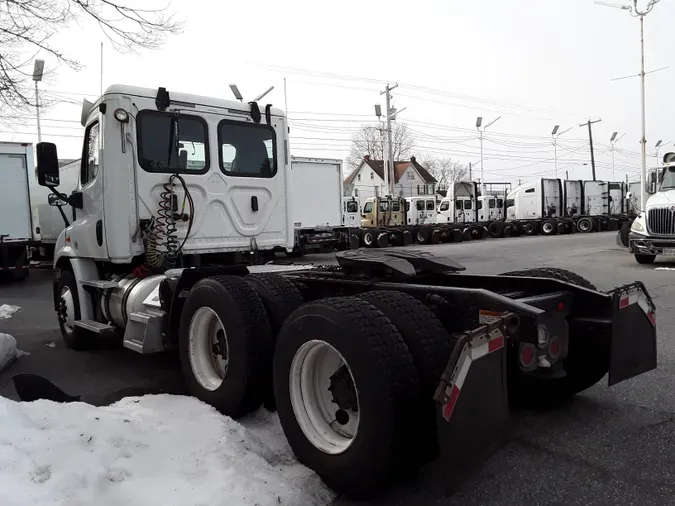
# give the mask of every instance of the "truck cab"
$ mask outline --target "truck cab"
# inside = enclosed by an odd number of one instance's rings
[[[436,201],[434,197],[410,197],[405,199],[407,208],[406,219],[406,224],[411,225],[436,224],[437,219]]]
[[[499,220],[503,220],[504,210],[504,201],[503,197],[496,195],[484,195],[477,198],[477,206],[478,222],[486,222]]]
[[[343,225],[350,228],[358,228],[360,223],[360,213],[359,204],[357,200],[353,197],[343,197],[342,207],[343,207],[342,211],[343,217],[342,216]]]
[[[377,197],[370,197],[364,202],[363,212],[361,219],[361,227],[370,228],[383,226],[388,227],[402,226],[405,224],[406,206],[406,200],[402,198],[395,198],[387,197],[383,198]]]
[[[641,264],[652,264],[657,256],[675,256],[675,153],[667,153],[663,158],[663,167],[657,172],[652,170],[648,175],[648,190],[657,189],[648,199],[644,211],[640,211],[631,225],[628,240],[629,249],[634,255],[637,262]],[[626,199],[631,201],[632,195],[628,194]],[[639,200],[635,203],[639,206]]]
[[[538,178],[518,187],[507,195],[506,217],[507,221],[550,218],[562,217],[563,213],[563,194],[561,181],[558,179]]]
[[[42,142],[37,151],[39,184],[60,195],[54,204],[67,202],[74,210],[74,217],[66,217],[66,225],[55,244],[54,267],[56,272],[55,303],[61,307],[60,322],[64,335],[71,333],[75,319],[92,320],[97,306],[84,286],[117,282],[121,289],[129,283],[114,276],[128,276],[139,267],[155,274],[177,267],[196,264],[209,258],[234,260],[243,256],[293,250],[294,231],[289,199],[290,163],[287,122],[282,110],[267,106],[262,109],[254,101],[250,104],[158,89],[113,85],[94,103],[84,100],[80,124],[85,128],[78,186],[69,196],[58,192],[60,181],[56,145]],[[154,281],[156,288],[162,275]]]

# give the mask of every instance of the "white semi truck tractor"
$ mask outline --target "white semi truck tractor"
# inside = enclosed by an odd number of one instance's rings
[[[76,211],[55,243],[54,303],[64,341],[73,349],[90,348],[105,340],[142,354],[177,350],[187,391],[230,417],[239,417],[264,405],[277,409],[282,428],[295,455],[337,492],[362,498],[435,459],[442,459],[451,479],[456,479],[486,444],[489,448],[507,423],[509,400],[532,405],[567,398],[592,386],[609,373],[609,385],[656,368],[655,306],[642,283],[635,282],[604,293],[573,272],[548,268],[491,275],[463,274],[464,267],[451,259],[407,248],[359,249],[336,253],[337,266],[250,265],[276,250],[294,250],[293,198],[289,190],[290,164],[287,118],[275,108],[158,90],[113,85],[94,103],[85,103],[82,120],[85,130],[80,182],[70,196],[59,192],[59,168],[55,144],[37,144],[38,181],[54,193],[53,204],[68,204]]]
[[[648,198],[645,206],[632,222],[628,236],[628,247],[638,263],[643,264],[650,264],[654,262],[657,256],[675,256],[675,153],[666,153],[663,158],[663,167],[658,171],[649,171],[648,176],[648,192],[653,194]],[[633,195],[628,194],[628,200],[632,199]]]

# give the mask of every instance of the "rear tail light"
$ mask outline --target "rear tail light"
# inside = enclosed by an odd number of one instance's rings
[[[652,311],[651,310],[648,314],[648,317],[653,326],[656,326],[656,317],[654,312]]]
[[[532,344],[528,343],[521,343],[520,348],[519,355],[519,359],[521,367],[526,370],[536,367],[536,349]]]
[[[554,361],[558,359],[561,355],[562,351],[562,341],[558,338],[554,338],[550,340],[549,347],[549,354],[550,358]]]

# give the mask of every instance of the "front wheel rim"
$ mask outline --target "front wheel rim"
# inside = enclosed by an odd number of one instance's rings
[[[335,455],[343,453],[352,445],[357,435],[360,421],[360,408],[358,394],[351,369],[340,353],[332,345],[320,340],[313,340],[305,343],[298,349],[292,361],[289,376],[289,385],[290,399],[296,420],[301,430],[309,442],[316,448],[325,453]],[[329,389],[332,385],[331,380],[342,367],[346,367],[356,394],[356,409],[341,409],[338,405]],[[348,418],[346,423],[339,423],[340,410],[343,418],[346,414]]]
[[[61,290],[60,297],[61,313],[60,318],[64,329],[68,334],[72,334],[74,328],[75,314],[74,310],[75,306],[73,294],[69,287],[65,286]]]
[[[206,390],[213,391],[219,388],[226,377],[229,359],[229,348],[226,331],[219,317],[214,310],[205,306],[199,308],[192,317],[189,325],[188,336],[189,357],[191,369],[196,380]]]

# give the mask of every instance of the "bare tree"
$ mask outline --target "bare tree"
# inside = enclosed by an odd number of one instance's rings
[[[387,160],[386,128],[382,125],[376,124],[374,125],[364,125],[352,138],[352,145],[350,153],[347,159],[347,164],[353,171],[361,162],[365,154],[376,160]],[[392,139],[394,159],[396,161],[408,159],[416,145],[413,137],[408,130],[406,124],[392,123]]]
[[[0,105],[10,114],[19,114],[34,106],[32,87],[32,66],[34,58],[40,54],[50,57],[55,65],[62,64],[76,70],[82,69],[82,64],[51,43],[52,36],[85,19],[94,20],[116,51],[127,52],[139,49],[155,49],[160,47],[166,36],[181,32],[183,23],[164,13],[165,9],[145,9],[129,7],[118,0],[0,0]]]
[[[462,181],[466,181],[468,177],[468,167],[450,158],[440,157],[431,157],[424,160],[422,164],[438,182],[438,189],[446,189],[452,183]]]

